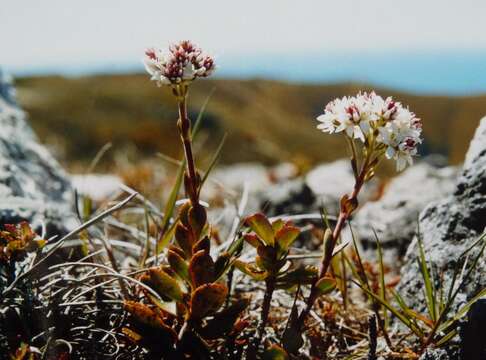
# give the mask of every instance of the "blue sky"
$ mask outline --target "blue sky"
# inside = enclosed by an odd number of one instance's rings
[[[258,75],[294,80],[339,80],[343,78],[370,80],[381,76],[380,65],[391,81],[395,64],[404,82],[407,78],[406,69],[423,82],[443,82],[449,71],[451,82],[458,82],[464,71],[467,82],[459,86],[474,91],[486,90],[486,69],[481,65],[486,59],[486,32],[484,26],[486,11],[486,0],[409,0],[405,1],[385,0],[314,0],[256,0],[234,1],[209,0],[205,1],[125,0],[48,0],[38,1],[16,0],[2,0],[0,11],[0,65],[15,73],[42,71],[71,73],[100,69],[111,71],[138,69],[143,49],[149,46],[166,46],[170,41],[190,38],[218,57],[222,75]],[[422,78],[438,67],[443,69],[429,79]]]

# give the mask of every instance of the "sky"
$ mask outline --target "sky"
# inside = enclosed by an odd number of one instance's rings
[[[117,71],[132,67],[141,69],[140,60],[144,48],[152,46],[164,47],[171,41],[189,38],[216,56],[228,73],[236,75],[253,63],[256,70],[249,70],[248,75],[266,75],[263,65],[255,64],[261,58],[273,76],[286,78],[286,73],[293,68],[307,67],[303,59],[322,58],[330,59],[353,58],[357,65],[361,56],[368,59],[388,57],[394,54],[415,55],[444,53],[457,57],[463,54],[486,57],[486,32],[484,26],[486,11],[486,1],[482,0],[314,0],[254,0],[234,1],[210,0],[204,1],[126,0],[0,0],[0,65],[15,73],[27,73],[35,71],[66,72],[101,67],[108,71]],[[278,72],[279,62],[283,62],[282,71]],[[311,77],[310,68],[306,76]]]

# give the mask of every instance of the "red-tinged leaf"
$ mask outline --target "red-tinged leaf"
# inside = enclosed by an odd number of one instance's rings
[[[189,272],[193,286],[197,287],[204,284],[213,282],[215,279],[215,267],[214,262],[208,252],[204,250],[201,250],[192,256],[189,266]]]
[[[282,219],[276,219],[278,220],[274,220],[271,225],[272,225],[272,227],[274,234],[277,234],[279,230],[280,230],[284,227],[285,223]]]
[[[263,244],[259,239],[259,238],[256,234],[248,233],[243,235],[245,241],[255,248],[257,248]]]
[[[188,219],[192,228],[195,239],[199,239],[204,228],[206,224],[207,216],[206,211],[203,206],[199,205],[195,206],[197,207],[191,207],[188,213]]]
[[[175,340],[177,338],[177,334],[167,325],[166,325],[161,317],[154,311],[146,305],[144,304],[133,301],[125,301],[124,306],[125,310],[132,315],[135,320],[140,323],[161,330],[169,335]]]
[[[211,284],[206,284],[202,285],[194,290],[191,297],[190,310],[190,317],[193,319],[201,319],[207,316],[216,312],[223,304],[225,302],[228,291],[227,287],[225,285],[217,283],[213,283]]]
[[[265,280],[268,276],[268,272],[263,270],[257,269],[254,265],[246,263],[240,260],[235,260],[234,265],[237,269],[254,279],[254,280],[259,281]]]
[[[196,242],[193,247],[192,250],[193,253],[197,253],[199,251],[203,250],[207,252],[211,251],[210,250],[210,241],[209,237],[205,236],[204,238]]]
[[[278,231],[275,237],[276,240],[279,247],[282,251],[282,252],[286,252],[290,247],[295,240],[296,240],[300,233],[300,229],[296,227],[292,226],[285,226]]]
[[[246,218],[246,222],[251,229],[259,236],[266,245],[273,246],[274,244],[274,235],[272,227],[270,223],[266,217],[262,213],[258,213]]]
[[[186,255],[186,257],[190,257],[192,254],[192,248],[194,244],[193,235],[191,231],[185,226],[180,222],[176,225],[175,232],[175,237],[176,241],[179,246],[184,252]]]

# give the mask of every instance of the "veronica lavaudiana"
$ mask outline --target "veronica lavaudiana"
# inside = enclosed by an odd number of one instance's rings
[[[343,132],[352,142],[357,141],[362,142],[367,152],[371,152],[378,156],[384,155],[389,159],[395,159],[397,171],[401,171],[408,165],[413,164],[413,158],[417,153],[417,145],[421,143],[422,124],[420,119],[411,111],[389,97],[385,99],[373,92],[369,93],[364,92],[352,97],[344,97],[330,102],[326,107],[324,113],[317,118],[320,123],[317,128],[330,134]]]
[[[158,86],[167,85],[179,85],[184,83],[188,83],[199,77],[206,77],[212,74],[215,69],[215,64],[213,58],[203,53],[202,50],[189,41],[182,41],[170,46],[167,52],[154,48],[150,48],[145,51],[145,57],[143,61],[147,71],[151,76],[151,80],[155,81]]]

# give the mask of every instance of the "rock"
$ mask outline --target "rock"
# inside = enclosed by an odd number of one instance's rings
[[[118,177],[113,175],[97,174],[87,174],[85,175],[72,175],[71,180],[78,193],[90,197],[94,201],[98,203],[109,199],[121,193],[122,180]]]
[[[462,261],[459,257],[473,244],[484,231],[486,224],[486,116],[481,121],[467,154],[463,170],[457,182],[454,193],[447,197],[431,204],[422,211],[419,221],[425,252],[429,267],[433,269],[433,274],[441,274],[444,293],[447,293],[455,269],[461,266]],[[410,307],[416,311],[425,312],[426,303],[424,299],[423,288],[423,281],[416,261],[418,244],[416,236],[408,249],[401,272],[401,279],[398,289]],[[471,276],[465,283],[454,302],[451,309],[453,313],[462,304],[486,287],[486,256],[483,254]],[[478,245],[470,253],[469,265],[480,250]],[[436,278],[435,285],[439,286]]]
[[[342,159],[334,162],[320,165],[316,167],[305,176],[286,183],[281,183],[268,187],[261,196],[262,207],[265,208],[267,213],[271,215],[293,214],[298,214],[314,212],[318,212],[323,205],[329,214],[334,215],[339,212],[339,203],[342,196],[347,193],[351,192],[354,186],[354,176],[348,159]],[[360,194],[359,200],[364,203],[371,198],[376,189],[376,181],[372,181],[364,186]]]
[[[461,336],[461,353],[462,359],[475,360],[482,360],[486,359],[486,344],[484,340],[484,334],[486,334],[486,297],[485,299],[481,299],[471,306],[467,318],[462,327]]]
[[[377,201],[371,201],[365,204],[357,213],[353,221],[353,228],[358,235],[364,250],[371,249],[376,249],[376,243],[373,228],[375,231],[385,252],[392,258],[401,258],[405,253],[416,232],[419,213],[430,203],[453,193],[458,171],[455,167],[438,168],[426,162],[421,162],[409,168],[402,174],[392,179],[386,188],[383,196]]]
[[[73,192],[69,178],[43,145],[39,143],[28,123],[26,114],[16,105],[13,87],[9,79],[0,73],[0,126],[1,130],[0,135],[0,223],[14,223],[24,220],[28,220],[37,231],[45,224],[48,236],[66,232],[76,226],[76,219],[73,213]]]
[[[420,360],[451,360],[446,350],[442,349],[427,349],[422,355],[419,359]]]

